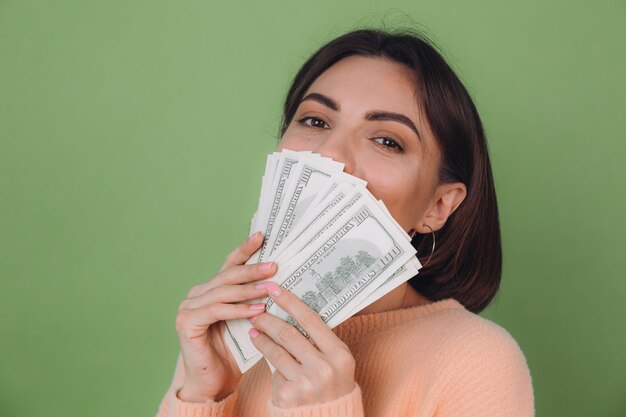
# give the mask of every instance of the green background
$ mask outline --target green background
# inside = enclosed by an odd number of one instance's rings
[[[273,150],[282,101],[293,75],[310,53],[331,38],[359,25],[418,26],[437,42],[476,100],[488,133],[500,205],[505,258],[502,292],[483,315],[505,327],[517,340],[529,360],[538,416],[626,416],[626,281],[626,194],[626,5],[624,1],[348,1],[215,3],[208,1],[0,1],[0,416],[153,416],[173,374],[178,345],[174,324],[177,307],[191,287],[212,277],[225,255],[244,237],[255,208],[266,154]]]

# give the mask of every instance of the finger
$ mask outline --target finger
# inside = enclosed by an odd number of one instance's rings
[[[263,312],[265,306],[261,304],[247,305],[249,304],[212,304],[201,308],[191,309],[183,309],[178,312],[176,319],[176,329],[180,337],[184,338],[188,341],[198,336],[205,336],[207,327],[221,320],[227,320],[251,318]]]
[[[237,248],[227,255],[225,261],[220,270],[220,272],[232,266],[244,264],[256,250],[260,247],[263,242],[263,235],[260,231],[253,234],[246,240],[237,247]]]
[[[257,284],[247,284],[243,285],[224,285],[211,289],[196,297],[186,299],[180,304],[179,309],[185,308],[188,309],[199,308],[206,305],[217,303],[237,303],[262,298],[267,296],[267,291],[265,286]]]
[[[276,265],[273,261],[255,264],[234,266],[219,273],[208,282],[195,286],[190,290],[187,297],[191,298],[199,296],[210,290],[223,285],[231,284],[242,284],[271,277],[276,273]]]
[[[208,282],[214,281],[220,285],[227,284],[242,284],[270,277],[274,275],[276,271],[276,263],[271,261],[270,262],[266,262],[247,265],[237,265],[218,273],[214,279]]]
[[[336,349],[338,345],[343,343],[337,337],[313,309],[312,309],[292,293],[271,282],[263,284],[267,286],[268,294],[275,303],[292,317],[317,346],[322,353],[329,353]],[[268,308],[272,305],[270,301]]]
[[[294,357],[290,355],[287,351],[268,336],[264,334],[255,328],[249,329],[249,335],[253,344],[276,368],[287,380],[295,381],[302,372],[302,365],[299,364]]]
[[[270,337],[273,341],[284,349],[299,362],[307,366],[314,365],[318,362],[322,355],[312,344],[296,327],[280,318],[270,314],[261,314],[253,319],[253,326],[264,334]]]

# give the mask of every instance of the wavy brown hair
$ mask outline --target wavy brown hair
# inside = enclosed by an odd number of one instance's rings
[[[432,301],[453,297],[471,311],[478,313],[486,307],[497,293],[501,277],[502,256],[497,204],[494,184],[485,135],[478,112],[469,94],[457,76],[432,43],[426,37],[411,30],[393,32],[376,29],[357,29],[328,42],[313,54],[304,64],[294,78],[285,100],[279,136],[283,135],[291,121],[304,94],[313,82],[325,71],[340,60],[353,55],[384,58],[402,64],[414,74],[416,98],[429,123],[440,148],[442,157],[439,172],[439,183],[462,182],[467,188],[466,198],[449,218],[443,228],[436,232],[436,248],[429,263],[408,283]],[[412,242],[422,263],[429,257],[432,245],[431,236],[417,234]]]

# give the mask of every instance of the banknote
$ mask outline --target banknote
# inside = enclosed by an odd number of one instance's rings
[[[284,202],[274,220],[275,226],[272,231],[267,237],[269,250],[267,256],[271,256],[281,244],[284,238],[286,238],[292,228],[307,210],[315,199],[320,189],[327,185],[332,177],[343,169],[343,165],[335,164],[336,165],[315,163],[305,156],[299,163],[284,190]]]
[[[414,255],[413,257],[384,282],[371,294],[357,306],[346,316],[344,320],[352,316],[399,286],[399,285],[416,276],[421,266],[419,261]]]
[[[259,214],[256,219],[256,224],[252,225],[258,230],[263,230],[266,237],[271,234],[274,226],[276,217],[281,207],[284,197],[285,186],[287,185],[289,178],[294,167],[302,156],[291,153],[286,153],[285,157],[279,160],[271,178],[271,184],[268,191],[262,189],[262,193],[266,195],[260,203],[262,206]],[[269,242],[266,238],[261,248],[251,257],[250,262],[262,262],[268,247]]]
[[[323,321],[331,328],[343,321],[390,277],[414,256],[415,250],[405,238],[400,235],[370,194],[357,194],[332,215],[328,215],[317,227],[317,232],[309,233],[296,256],[287,251],[275,260],[280,269],[271,280],[300,298],[319,314]],[[240,366],[253,358],[258,358],[258,352],[247,336],[251,325],[247,320],[227,321],[229,336],[236,340],[234,354]],[[271,299],[266,299],[266,311],[295,324],[294,320],[276,306]]]
[[[320,221],[326,216],[324,212],[318,214],[311,221],[305,220],[304,223],[310,225],[305,230],[304,234],[299,236],[297,240],[291,242],[286,251],[280,255],[278,259],[274,259],[281,270],[289,268],[289,263],[298,260],[301,251],[309,245],[331,226],[352,206],[366,195],[366,191],[363,186],[360,191],[354,190],[350,193],[351,197],[339,205],[332,208],[332,213],[325,222]],[[225,336],[228,346],[233,348],[232,351],[242,371],[252,365],[259,359],[258,352],[249,341],[246,335],[251,326],[247,320],[230,320],[226,322]],[[253,303],[265,302],[269,300],[256,299],[248,302]],[[276,282],[276,275],[272,280]],[[251,362],[250,358],[254,358]]]
[[[393,227],[384,223],[386,218],[382,217],[378,207],[366,200],[349,208],[344,215],[323,233],[313,241],[273,279],[282,287],[296,294],[316,312],[329,327],[333,327],[341,321],[344,315],[349,313],[415,255],[415,250],[404,238],[399,238],[388,231]],[[270,298],[266,305],[268,311],[292,322]]]
[[[256,212],[251,221],[251,232],[261,230],[265,237],[264,244],[246,263],[274,260],[278,267],[277,273],[269,280],[292,292],[318,313],[324,322],[331,328],[336,326],[417,274],[421,266],[410,243],[410,237],[395,220],[384,204],[370,193],[363,180],[343,172],[343,164],[310,152],[297,152],[285,150],[268,155]],[[251,327],[248,320],[227,320],[223,339],[237,361],[240,369],[243,373],[263,357],[249,340],[248,331]],[[293,319],[268,298],[248,302],[265,302],[267,311],[291,323],[306,335]]]
[[[315,226],[318,222],[322,221],[324,217],[340,206],[346,197],[352,195],[356,192],[353,185],[344,183],[332,187],[326,198],[318,202],[313,202],[315,210],[310,211],[303,221],[299,221],[293,225],[287,236],[284,240],[282,245],[276,249],[272,260],[275,259],[285,251],[289,250],[296,253],[301,246],[306,243],[306,234],[311,232],[317,230]]]

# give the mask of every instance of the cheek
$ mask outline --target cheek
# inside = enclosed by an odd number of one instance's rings
[[[417,178],[417,173],[401,173],[397,175],[391,175],[377,176],[373,178],[364,178],[368,183],[368,189],[375,197],[383,201],[388,210],[397,222],[406,230],[412,228],[419,215],[420,207],[420,201],[424,198],[419,189]]]
[[[299,136],[291,133],[289,127],[279,142],[277,148],[277,152],[286,149],[296,151],[309,151],[313,150],[311,142]]]

